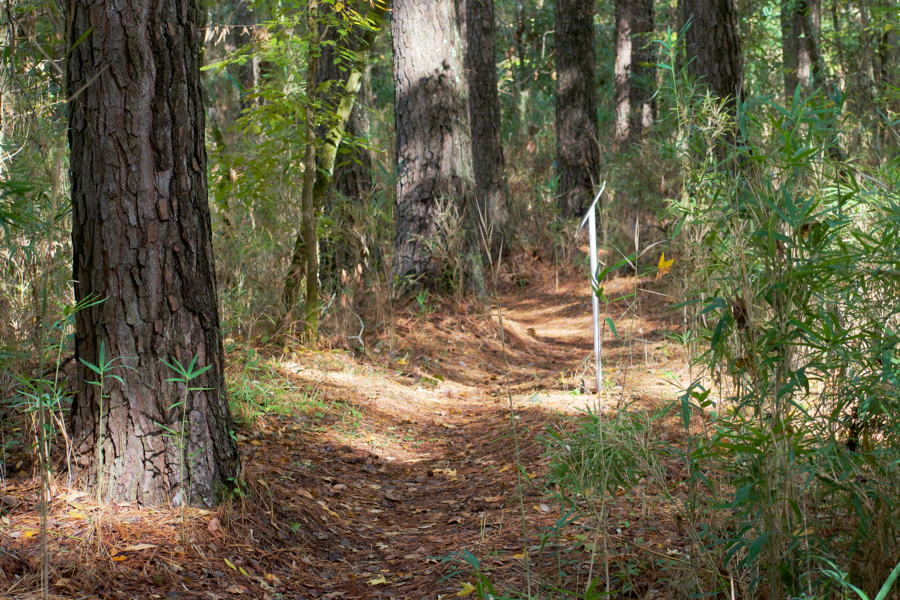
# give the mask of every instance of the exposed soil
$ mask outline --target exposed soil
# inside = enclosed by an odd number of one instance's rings
[[[366,341],[365,352],[312,352],[296,347],[262,350],[269,366],[305,393],[243,425],[238,435],[244,462],[242,494],[215,511],[187,510],[184,525],[181,510],[114,504],[100,508],[84,494],[56,482],[50,513],[53,594],[69,598],[450,598],[476,581],[463,561],[443,559],[465,550],[471,552],[497,590],[526,590],[528,570],[534,590],[542,572],[544,584],[583,589],[591,572],[595,577],[602,566],[576,525],[548,538],[561,512],[547,485],[546,432],[571,422],[570,416],[595,405],[589,285],[579,278],[534,269],[527,280],[510,275],[499,290],[504,336],[500,335],[498,310],[467,306],[412,306],[396,320],[394,331]],[[634,321],[624,301],[609,307],[620,337],[633,343],[618,340],[607,328],[604,341],[604,375],[613,383],[604,410],[635,403],[650,408],[678,392],[662,378],[687,380],[681,351],[664,333],[677,330],[677,315],[665,311],[665,296],[641,291],[640,318]],[[36,485],[23,465],[7,482],[0,526],[0,588],[8,598],[36,598],[40,567]],[[635,552],[679,545],[677,527],[663,515],[631,515],[625,498],[610,509],[611,561]],[[639,288],[662,293],[661,284],[621,277],[606,287],[612,298]],[[648,573],[636,576],[630,587],[644,597],[655,597]],[[529,554],[524,555],[523,509],[527,526]],[[510,397],[518,422],[516,437],[511,426]]]

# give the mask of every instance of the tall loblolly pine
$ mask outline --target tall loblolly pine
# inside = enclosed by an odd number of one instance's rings
[[[689,24],[685,38],[689,73],[694,76],[700,85],[708,89],[716,97],[725,99],[728,112],[734,115],[743,90],[743,61],[735,7],[732,0],[681,0],[684,22]]]
[[[457,209],[463,229],[462,269],[465,288],[478,294],[484,293],[484,285],[475,182],[472,163],[471,132],[468,111],[468,84],[463,69],[463,43],[454,0],[395,0],[392,15],[392,27],[395,94],[395,119],[398,174],[395,217],[396,234],[394,272],[397,277],[427,278],[437,285],[446,266],[434,261],[428,245],[438,236],[437,217],[440,201]]]
[[[615,80],[615,140],[619,147],[639,141],[643,133],[652,124],[654,119],[652,99],[654,83],[652,79],[653,70],[651,66],[651,41],[650,36],[653,32],[653,0],[615,0],[615,35],[616,43]]]
[[[239,457],[226,390],[208,206],[203,97],[198,62],[198,11],[194,0],[157,0],[112,5],[108,0],[72,0],[69,4],[73,50],[68,62],[70,173],[72,195],[75,298],[80,303],[93,299],[100,301],[76,314],[75,343],[79,384],[70,416],[78,465],[87,471],[87,482],[101,498],[156,504],[186,500],[195,505],[213,505],[239,473]],[[209,368],[186,386],[168,380],[179,376],[164,363],[188,365],[195,358],[195,372]],[[112,368],[99,386],[99,377],[89,366],[112,361]]]
[[[595,80],[594,23],[593,0],[558,0],[556,4],[555,46],[557,87],[556,102],[557,172],[559,180],[558,201],[561,214],[570,217],[580,217],[591,203],[594,186],[599,183],[599,162],[597,104]]]
[[[498,249],[508,220],[507,199],[507,189],[504,173],[504,162],[501,134],[500,106],[495,56],[495,17],[493,0],[457,0],[460,5],[458,12],[462,18],[466,48],[464,63],[469,89],[469,112],[471,121],[473,165],[479,213],[484,217],[485,225],[492,229],[492,243]]]

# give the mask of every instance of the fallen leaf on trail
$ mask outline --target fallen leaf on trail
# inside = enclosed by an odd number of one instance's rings
[[[331,487],[335,491],[343,491],[347,489],[347,486],[344,484],[337,484]]]
[[[377,578],[368,581],[369,584],[374,586],[384,584],[388,583],[387,582],[387,581],[384,575],[384,573]]]
[[[455,595],[458,597],[462,597],[467,595],[475,591],[475,587],[470,584],[463,581],[461,590]]]
[[[80,511],[74,510],[69,510],[67,514],[68,514],[69,517],[76,519],[82,520],[86,520],[87,518],[86,514]]]
[[[213,517],[210,521],[207,527],[207,528],[209,532],[214,533],[218,530],[219,521],[217,517]]]
[[[239,572],[248,577],[250,576],[248,572],[242,567],[239,567]]]
[[[661,255],[660,260],[658,266],[657,280],[663,276],[668,274],[674,262],[674,258],[667,261],[665,259],[664,251]]]
[[[463,517],[456,516],[458,517],[454,517],[449,520],[448,520],[447,524],[461,524],[463,519],[461,518]]]
[[[233,570],[237,570],[236,566],[227,558],[223,558],[224,561],[227,566]]]
[[[141,543],[140,544],[130,545],[125,547],[120,550],[120,552],[133,551],[140,551],[154,548],[158,547],[155,544]]]
[[[536,507],[540,512],[545,513],[549,512],[551,510],[549,506],[545,504],[540,504],[540,505]]]
[[[112,560],[116,562],[120,562],[125,560],[128,558],[125,556],[116,556],[112,557]]]
[[[71,502],[79,498],[88,495],[84,492],[78,491],[73,491],[66,494],[66,501]]]
[[[237,594],[242,594],[247,590],[243,586],[233,585],[226,589],[227,594],[228,593]]]
[[[526,558],[527,554],[524,550],[523,552],[516,554],[514,554],[512,558],[517,559],[522,559]]]
[[[323,595],[323,598],[330,599],[328,600],[335,598],[345,595],[345,592],[333,592]]]
[[[396,501],[401,501],[402,499],[389,490],[385,494],[385,498],[389,500]]]
[[[250,443],[251,445],[260,446],[263,444],[258,440],[252,440]]]
[[[410,554],[404,555],[403,558],[408,560],[421,558],[421,555],[417,553],[412,553]]]
[[[304,497],[312,500],[314,498],[311,493],[307,490],[303,488],[296,488],[296,493]]]

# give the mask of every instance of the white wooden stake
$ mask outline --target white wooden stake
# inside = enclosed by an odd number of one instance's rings
[[[597,241],[596,212],[595,208],[606,186],[605,180],[577,231],[576,236],[587,221],[588,226],[590,245],[590,274],[593,320],[593,327],[595,362],[595,376],[598,406],[598,413],[600,409],[602,373],[602,343],[600,331],[599,299],[597,294],[594,290],[600,286],[596,278],[598,270]]]

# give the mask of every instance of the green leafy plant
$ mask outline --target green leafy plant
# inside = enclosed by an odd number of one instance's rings
[[[98,431],[96,445],[97,484],[97,500],[100,504],[104,499],[103,488],[103,421],[105,412],[104,401],[109,398],[106,388],[107,381],[112,380],[124,385],[124,380],[118,375],[111,373],[115,369],[121,368],[136,369],[124,364],[115,364],[119,361],[127,360],[123,357],[118,357],[107,360],[106,355],[105,341],[101,341],[96,365],[84,359],[80,359],[83,365],[97,375],[97,379],[85,382],[99,388],[99,398]]]

